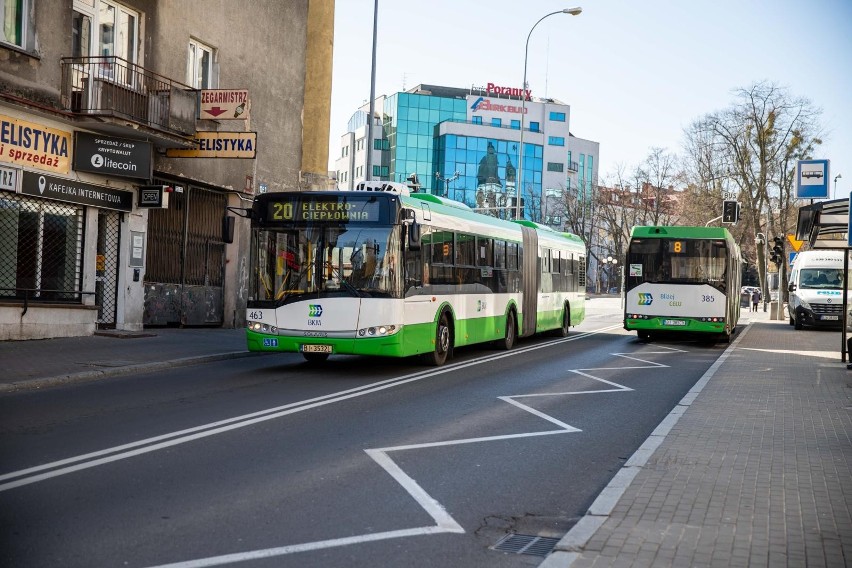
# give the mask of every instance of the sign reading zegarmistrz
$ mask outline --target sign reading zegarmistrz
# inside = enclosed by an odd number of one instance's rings
[[[200,91],[199,119],[230,120],[238,119],[245,120],[249,118],[250,105],[248,89],[206,89]]]
[[[199,147],[192,149],[167,149],[166,156],[170,158],[231,158],[254,159],[256,154],[257,132],[208,132],[198,131],[194,136]]]

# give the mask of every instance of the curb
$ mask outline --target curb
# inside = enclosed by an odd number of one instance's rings
[[[98,379],[116,377],[135,373],[156,371],[170,368],[187,366],[225,360],[257,356],[266,354],[244,351],[229,352],[207,355],[186,357],[170,360],[136,364],[110,368],[86,371],[40,378],[19,380],[10,383],[0,384],[0,394],[45,388],[63,385],[94,381]]]

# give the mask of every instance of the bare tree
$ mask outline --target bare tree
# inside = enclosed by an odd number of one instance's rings
[[[786,89],[769,82],[758,82],[749,87],[735,90],[736,101],[729,108],[701,117],[686,132],[686,146],[689,163],[688,169],[697,188],[715,192],[718,198],[725,187],[735,188],[742,203],[745,224],[752,232],[749,239],[739,230],[742,245],[762,233],[769,239],[791,232],[795,224],[795,209],[792,192],[797,160],[808,158],[821,142],[818,136],[820,111],[807,99],[794,97]],[[758,245],[755,252],[756,266],[765,266],[764,248]],[[768,297],[768,287],[762,270],[758,270],[764,297]],[[782,291],[784,275],[782,270]]]

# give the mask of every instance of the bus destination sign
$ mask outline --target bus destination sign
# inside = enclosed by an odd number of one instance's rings
[[[312,197],[293,200],[281,201],[269,201],[267,205],[267,221],[274,222],[333,222],[380,222],[381,203],[375,198],[363,200],[355,200],[332,198]]]

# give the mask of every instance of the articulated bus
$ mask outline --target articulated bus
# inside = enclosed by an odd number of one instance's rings
[[[428,194],[411,193],[406,185],[390,182],[362,182],[355,190],[264,194],[256,197],[249,214],[252,225],[247,337],[249,351],[299,352],[310,362],[324,361],[332,354],[354,354],[399,357],[420,355],[431,365],[443,365],[457,347],[489,341],[509,350],[518,338],[545,331],[564,336],[585,317],[585,246],[578,237],[527,221],[511,222],[475,212],[463,204]]]
[[[727,228],[713,227],[651,226],[653,227],[633,227],[625,261],[625,299],[624,329],[636,330],[640,339],[651,339],[664,333],[699,333],[728,342],[739,319],[740,306],[741,257],[739,248]]]

